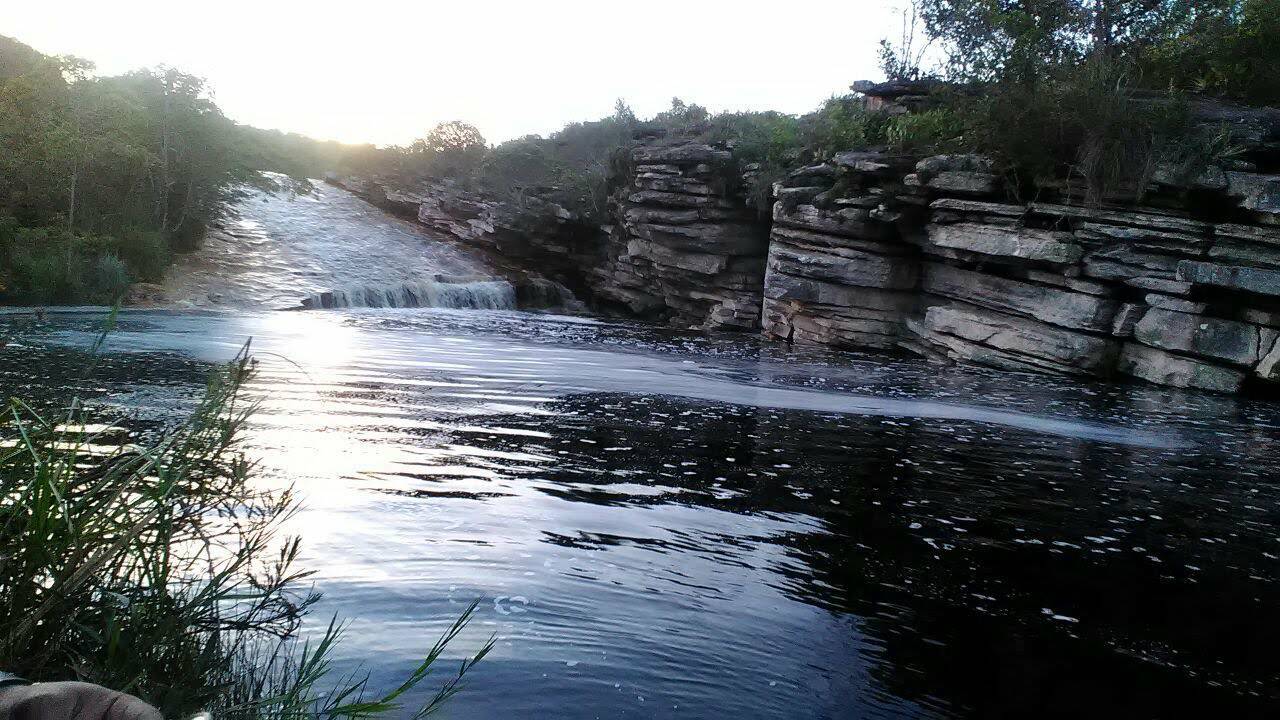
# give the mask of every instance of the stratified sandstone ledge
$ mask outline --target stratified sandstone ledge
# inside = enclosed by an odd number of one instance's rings
[[[506,203],[430,182],[410,189],[358,179],[333,180],[381,205],[459,241],[486,248],[517,265],[553,278],[602,307],[685,327],[763,332],[767,338],[843,348],[912,352],[935,361],[977,364],[1004,370],[1096,378],[1125,376],[1159,384],[1235,393],[1254,384],[1280,387],[1280,176],[1259,171],[1260,167],[1280,168],[1280,113],[1204,104],[1195,108],[1205,122],[1226,123],[1250,159],[1186,176],[1172,168],[1156,168],[1142,206],[1087,205],[1070,182],[1044,188],[1049,202],[1012,203],[989,159],[970,155],[918,157],[870,151],[841,152],[827,162],[799,169],[773,188],[772,213],[764,217],[747,203],[744,180],[754,169],[737,166],[728,147],[681,137],[648,138],[630,151],[628,172],[613,179],[608,221],[594,224],[536,196],[524,199],[521,213]],[[890,102],[896,88],[872,96]]]

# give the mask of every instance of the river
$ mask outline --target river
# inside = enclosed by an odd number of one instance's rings
[[[231,358],[250,336],[261,369],[250,391],[266,399],[246,436],[246,450],[261,461],[260,481],[296,484],[306,508],[294,521],[323,597],[315,621],[334,613],[351,621],[341,662],[363,665],[381,687],[403,675],[468,603],[481,597],[479,617],[449,654],[457,659],[496,633],[497,646],[444,711],[449,718],[857,718],[1274,716],[1280,705],[1280,405],[1135,385],[1083,384],[772,344],[744,335],[706,335],[550,312],[517,312],[479,291],[437,293],[426,308],[359,307],[283,312],[307,297],[334,289],[499,283],[477,259],[328,187],[317,198],[258,197],[245,203],[238,225],[179,266],[168,284],[172,308],[125,311],[97,361],[86,358],[103,318],[92,309],[49,315],[0,356],[0,391],[31,396],[75,386],[100,411],[144,424],[178,418],[196,397],[209,364]]]

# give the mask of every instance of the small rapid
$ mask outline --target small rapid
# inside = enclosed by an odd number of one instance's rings
[[[200,249],[178,259],[165,278],[164,297],[177,308],[245,310],[376,308],[428,308],[502,310],[545,308],[577,310],[581,306],[567,289],[543,278],[530,277],[514,280],[497,271],[481,253],[437,237],[416,224],[389,215],[344,190],[317,183],[307,192],[244,190],[244,197],[233,208],[233,217],[206,237]]]
[[[513,310],[517,308],[516,289],[511,283],[501,280],[457,283],[425,281],[376,286],[363,286],[316,293],[303,300],[302,305],[309,309],[375,308],[434,308],[457,309]]]

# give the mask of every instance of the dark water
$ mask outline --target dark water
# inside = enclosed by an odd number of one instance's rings
[[[84,357],[67,349],[89,345],[96,320],[86,315],[56,316],[0,355],[0,393],[34,394],[72,383],[102,408],[154,422],[179,414],[197,392],[207,362],[229,358],[250,335],[263,365],[255,389],[269,398],[248,436],[249,450],[263,460],[263,482],[295,481],[307,500],[297,524],[328,611],[353,619],[344,652],[386,684],[405,672],[472,598],[484,597],[479,618],[452,655],[457,658],[496,632],[498,647],[444,714],[455,718],[1275,717],[1280,709],[1280,473],[1280,406],[1137,386],[1079,385],[764,345],[749,337],[701,338],[641,327],[515,313],[407,310],[216,315],[128,313],[87,382]]]

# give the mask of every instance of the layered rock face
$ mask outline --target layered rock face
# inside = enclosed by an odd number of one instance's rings
[[[988,161],[974,157],[926,157],[903,175],[904,158],[850,153],[822,166],[797,171],[779,188],[766,285],[764,331],[770,336],[847,347],[902,348],[939,361],[972,363],[1005,370],[1091,377],[1125,375],[1160,384],[1236,393],[1249,382],[1280,383],[1280,207],[1269,204],[1277,177],[1251,173],[1246,185],[1224,172],[1225,182],[1210,186],[1202,179],[1156,182],[1152,203],[1196,192],[1196,204],[1213,208],[1211,220],[1173,209],[1093,207],[1056,203],[1008,204]]]
[[[611,212],[613,219],[604,261],[591,275],[596,297],[625,306],[632,314],[663,318],[678,326],[754,330],[759,326],[768,227],[747,207],[737,189],[742,182],[730,151],[693,140],[664,139],[632,149],[630,156],[632,168],[613,198]]]
[[[351,192],[388,211],[421,224],[427,228],[459,242],[484,250],[500,268],[512,273],[534,272],[558,282],[579,295],[591,294],[583,269],[595,267],[601,261],[605,232],[597,225],[552,202],[533,196],[525,198],[519,206],[477,193],[464,191],[449,183],[424,181],[410,183],[388,178],[365,178],[330,175],[326,181]]]
[[[779,199],[774,207],[763,302],[763,333],[775,339],[820,343],[840,347],[891,349],[899,344],[904,320],[915,306],[920,270],[917,248],[904,238],[901,181],[904,171],[915,164],[909,159],[862,153],[839,154],[831,164],[806,168],[794,173],[786,184],[774,189]]]
[[[1094,378],[1123,376],[1171,386],[1237,393],[1251,384],[1280,388],[1280,174],[1280,112],[1248,111],[1204,103],[1194,109],[1204,123],[1227,126],[1239,151],[1231,160],[1190,173],[1180,167],[1156,167],[1140,205],[1085,202],[1081,189],[1067,182],[1042,186],[1041,202],[1014,203],[990,160],[975,156],[911,157],[874,152],[845,152],[822,164],[799,169],[775,187],[772,216],[763,218],[744,200],[743,177],[728,148],[693,139],[663,136],[642,140],[629,152],[630,168],[614,180],[608,220],[602,227],[536,197],[519,206],[434,183],[403,189],[388,183],[333,179],[380,205],[464,243],[488,249],[501,261],[552,277],[601,307],[693,328],[762,331],[768,338],[845,348],[911,352],[936,361],[976,364],[1004,370]],[[929,98],[913,94],[887,110],[908,112]],[[878,95],[888,104],[901,89],[889,88]]]

